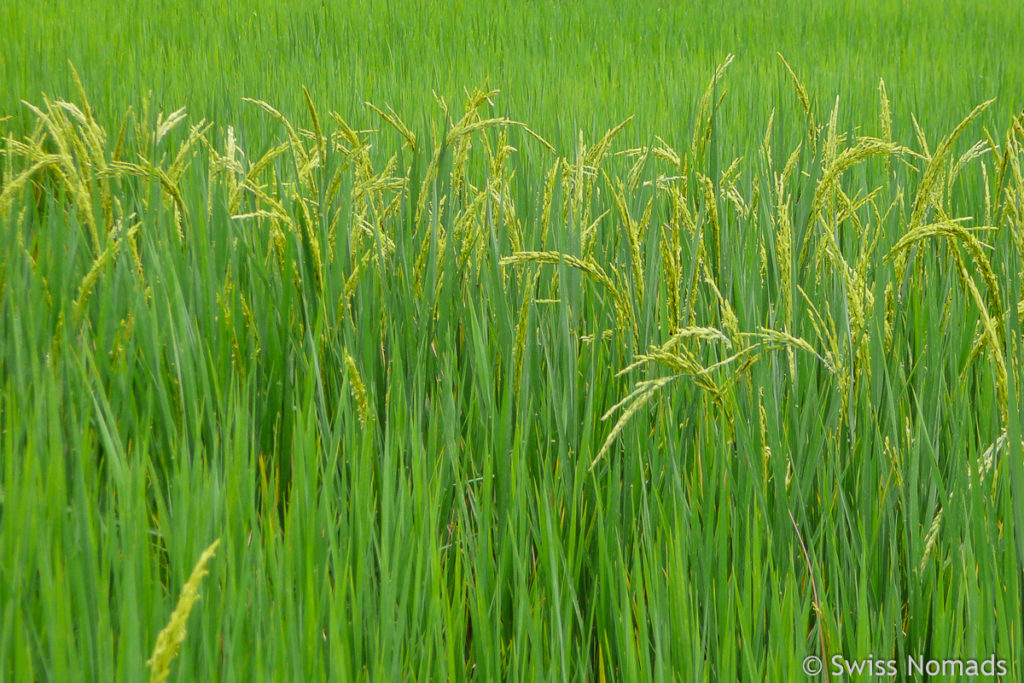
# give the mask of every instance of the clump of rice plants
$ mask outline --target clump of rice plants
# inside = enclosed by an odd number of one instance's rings
[[[166,677],[213,546],[200,556],[166,631],[164,594],[201,540],[220,536],[226,561],[217,595],[196,612],[178,676],[223,680],[538,680],[784,680],[798,677],[804,658],[999,658],[1020,675],[1020,617],[1021,373],[1024,117],[1014,116],[1000,133],[979,125],[991,102],[968,106],[944,138],[894,139],[891,102],[900,95],[878,84],[877,119],[852,132],[839,127],[839,102],[820,113],[794,67],[779,62],[795,93],[771,113],[757,148],[734,160],[722,157],[722,104],[732,57],[711,74],[684,147],[657,136],[641,146],[624,143],[631,119],[562,147],[496,109],[497,89],[468,90],[461,109],[438,96],[434,135],[423,137],[392,108],[369,105],[377,130],[362,129],[303,90],[301,120],[260,99],[245,102],[278,136],[268,148],[248,147],[235,126],[131,110],[118,122],[101,121],[78,80],[75,101],[45,97],[26,132],[6,125],[0,162],[0,441],[0,668],[17,680],[130,679],[144,675],[150,642],[153,680]]]

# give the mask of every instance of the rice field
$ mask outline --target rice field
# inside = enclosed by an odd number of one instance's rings
[[[566,680],[581,681],[1024,680],[1024,440],[1023,436],[1024,70],[1009,37],[1024,35],[1024,6],[954,0],[940,7],[906,2],[655,3],[457,2],[249,3],[151,1],[128,13],[114,2],[37,4],[12,0],[0,12],[0,484],[0,681],[221,681]]]

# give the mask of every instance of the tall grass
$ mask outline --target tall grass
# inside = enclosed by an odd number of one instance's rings
[[[186,106],[195,118],[233,124],[248,148],[263,149],[277,137],[269,121],[238,105],[243,96],[270,101],[292,121],[304,115],[305,105],[299,85],[306,84],[319,106],[336,111],[361,128],[378,123],[363,102],[392,106],[420,134],[439,123],[432,91],[458,107],[466,87],[499,87],[498,112],[527,122],[561,149],[571,149],[581,128],[596,137],[630,115],[637,118],[624,137],[630,146],[648,145],[656,133],[677,148],[689,140],[700,90],[715,67],[734,53],[723,114],[721,144],[730,158],[754,151],[773,107],[792,96],[789,76],[776,66],[776,52],[784,54],[825,113],[840,94],[839,126],[847,131],[874,121],[877,83],[882,77],[894,96],[894,130],[900,140],[913,140],[912,113],[931,137],[949,130],[962,118],[962,108],[1005,92],[982,123],[999,128],[1019,109],[1018,86],[1024,79],[1024,66],[1007,47],[1007,38],[1024,32],[1024,8],[1018,4],[953,0],[943,3],[778,0],[769,4],[733,1],[678,3],[641,0],[628,6],[607,0],[566,3],[547,0],[437,3],[424,0],[325,0],[303,3],[153,0],[127,13],[121,4],[101,0],[88,6],[69,0],[52,0],[42,13],[36,3],[12,0],[0,6],[4,38],[0,45],[0,110],[28,124],[32,116],[19,103],[43,93],[70,95],[74,87],[66,64],[76,64],[101,119],[114,129],[128,106],[139,112],[147,100],[153,115]],[[780,108],[775,122],[801,128],[790,109]]]
[[[143,680],[163,628],[188,626],[168,680],[801,680],[804,656],[861,658],[1000,658],[1021,679],[1022,504],[1021,359],[1024,121],[1012,96],[989,101],[1021,75],[983,40],[987,31],[1020,25],[1016,9],[823,6],[797,13],[819,50],[769,31],[773,14],[743,5],[728,16],[748,50],[734,58],[701,31],[724,25],[723,9],[589,12],[557,3],[517,3],[504,13],[467,4],[437,17],[424,3],[283,10],[265,3],[246,10],[208,3],[195,16],[181,9],[180,42],[160,26],[168,6],[86,19],[65,2],[46,15],[15,1],[0,8],[17,40],[1,48],[0,137],[0,680]],[[51,57],[30,38],[103,21],[114,49],[86,31]],[[951,54],[939,39],[970,9],[973,47]],[[428,26],[402,47],[373,39],[377,25]],[[571,24],[594,50],[567,51],[547,32]],[[898,36],[903,62],[859,46]],[[195,589],[214,539],[221,541],[195,605]],[[156,35],[163,59],[134,58]],[[460,44],[445,27],[473,27]],[[219,53],[195,61],[196,41]]]
[[[638,120],[568,137],[508,117],[495,90],[469,91],[463,104],[441,96],[427,127],[409,124],[401,107],[373,109],[377,130],[365,130],[300,87],[290,109],[258,96],[245,105],[275,138],[248,146],[242,129],[150,110],[108,118],[69,69],[75,96],[33,104],[27,119],[5,121],[0,186],[0,671],[12,680],[138,680],[201,550],[221,538],[170,680],[800,680],[802,658],[1000,658],[1021,678],[1021,354],[1024,120],[1009,115],[991,127],[992,103],[965,103],[942,137],[894,124],[901,91],[875,82],[872,117],[845,128],[838,105],[821,106],[796,61],[770,63],[788,85],[786,96],[765,104],[756,146],[733,160],[727,133],[751,128],[730,118],[727,91],[740,61],[707,70],[686,134],[629,142]]]

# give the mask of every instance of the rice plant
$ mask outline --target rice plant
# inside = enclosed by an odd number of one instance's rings
[[[855,88],[852,112],[805,77],[806,51],[794,55],[719,55],[692,84],[684,131],[656,107],[621,113],[614,102],[572,133],[548,105],[526,106],[519,79],[505,92],[486,77],[460,94],[424,91],[406,112],[397,100],[336,107],[322,80],[278,88],[279,100],[258,88],[219,110],[197,86],[197,103],[115,102],[68,64],[66,94],[31,96],[0,123],[0,680],[804,680],[813,656],[823,678],[842,678],[857,662],[893,662],[899,679],[963,675],[941,662],[998,662],[1005,680],[1021,678],[1024,447],[1021,423],[1024,114],[990,94],[907,117],[900,79],[874,74],[869,96]],[[754,110],[748,69],[769,69],[782,88]],[[0,14],[44,26],[14,3]]]

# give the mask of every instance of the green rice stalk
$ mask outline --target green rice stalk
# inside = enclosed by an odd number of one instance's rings
[[[171,663],[178,653],[187,633],[186,626],[188,617],[199,597],[198,589],[203,577],[207,574],[206,565],[213,556],[220,542],[219,538],[204,551],[184,586],[177,605],[166,627],[159,633],[152,656],[145,664],[151,668],[150,683],[163,683],[169,676]]]

